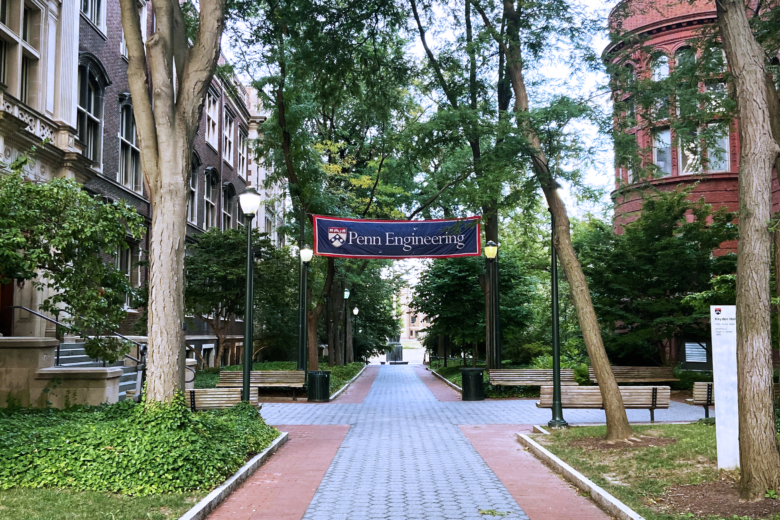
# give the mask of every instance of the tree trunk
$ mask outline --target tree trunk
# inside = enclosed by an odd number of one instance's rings
[[[319,370],[318,346],[319,344],[317,331],[318,319],[324,307],[323,303],[319,303],[314,309],[307,312],[307,324],[308,346],[308,366],[310,371],[315,371]],[[311,301],[312,293],[311,287],[309,287],[307,297],[308,301]]]
[[[770,239],[768,226],[771,216],[771,171],[780,152],[780,147],[773,137],[763,52],[753,36],[742,1],[720,0],[716,3],[719,28],[727,60],[734,78],[738,108],[741,149],[739,172],[739,219],[740,235],[738,245],[736,299],[737,323],[737,355],[739,408],[740,494],[742,499],[761,500],[767,489],[778,489],[780,485],[780,464],[773,403],[770,310]]]
[[[776,230],[772,233],[774,249],[774,258],[775,292],[777,298],[780,298],[780,229],[774,229]],[[776,305],[776,318],[778,322],[778,339],[779,343],[778,347],[780,350],[780,305]],[[777,223],[780,218],[780,214],[776,214],[775,219],[775,225],[779,225]]]

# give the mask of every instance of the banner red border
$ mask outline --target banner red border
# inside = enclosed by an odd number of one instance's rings
[[[311,215],[314,232],[314,255],[325,257],[344,258],[379,259],[389,259],[393,260],[435,258],[452,258],[476,256],[481,256],[481,216],[475,216],[463,218],[418,220],[366,219],[334,217],[336,216]],[[327,253],[320,253],[318,250],[317,219],[324,220],[374,222],[408,223],[413,224],[423,222],[468,221],[477,220],[477,252],[451,255],[402,256],[385,256],[363,255],[346,255]]]

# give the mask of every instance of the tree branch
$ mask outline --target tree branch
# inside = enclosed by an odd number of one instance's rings
[[[471,171],[466,171],[455,179],[448,183],[443,187],[440,190],[421,206],[406,217],[407,221],[411,219],[416,215],[428,207],[448,188],[458,183],[468,177],[471,173]]]
[[[384,162],[387,156],[383,155],[378,167],[377,176],[369,197],[369,200],[367,205],[361,216],[364,218],[367,214],[372,204],[375,192],[379,182],[382,168]]]
[[[439,82],[452,108],[458,108],[458,104],[456,96],[452,93],[445,80],[440,67],[427,43],[424,29],[419,16],[415,0],[410,0],[410,2],[415,20],[420,34],[421,41]]]

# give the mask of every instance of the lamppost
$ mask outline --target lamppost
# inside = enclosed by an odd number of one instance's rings
[[[349,299],[350,293],[349,289],[347,287],[344,291],[344,355],[343,360],[345,366],[347,363],[347,323],[348,315],[347,317],[348,309],[347,300]]]
[[[262,201],[261,195],[252,187],[248,187],[238,196],[241,209],[245,217],[247,236],[246,292],[244,319],[245,324],[244,341],[243,384],[242,400],[248,402],[250,398],[250,382],[253,354],[253,270],[254,266],[252,246],[252,221],[259,208]]]
[[[308,359],[307,354],[307,327],[306,323],[307,317],[307,289],[308,267],[313,255],[311,247],[307,245],[303,245],[300,249],[299,254],[301,262],[300,267],[299,294],[299,346],[297,370],[306,372]]]
[[[552,418],[547,425],[552,428],[567,428],[568,424],[563,417],[561,397],[560,360],[559,323],[558,298],[558,287],[557,256],[555,248],[555,218],[551,210],[549,209],[551,217],[551,300],[553,359],[553,391]]]
[[[499,346],[497,333],[498,318],[497,320],[498,309],[497,288],[498,290],[496,260],[498,249],[497,244],[492,241],[488,241],[485,247],[485,255],[487,259],[488,291],[489,295],[488,302],[488,314],[487,321],[489,341],[487,347],[489,362],[488,369],[500,369]]]
[[[357,306],[353,308],[353,315],[355,316],[353,328],[353,347],[352,345],[353,353],[353,362],[354,360],[355,338],[356,334],[354,333],[358,332],[357,327],[359,310]]]

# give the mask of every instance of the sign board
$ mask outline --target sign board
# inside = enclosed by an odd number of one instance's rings
[[[480,217],[472,217],[465,219],[408,221],[350,219],[315,215],[313,219],[314,225],[314,255],[334,257],[386,259],[421,258],[442,258],[481,255],[480,232]]]
[[[716,432],[718,465],[719,469],[733,470],[740,468],[739,451],[739,428],[737,382],[737,347],[736,306],[732,305],[711,306],[711,319],[714,389],[714,394],[716,410]]]

